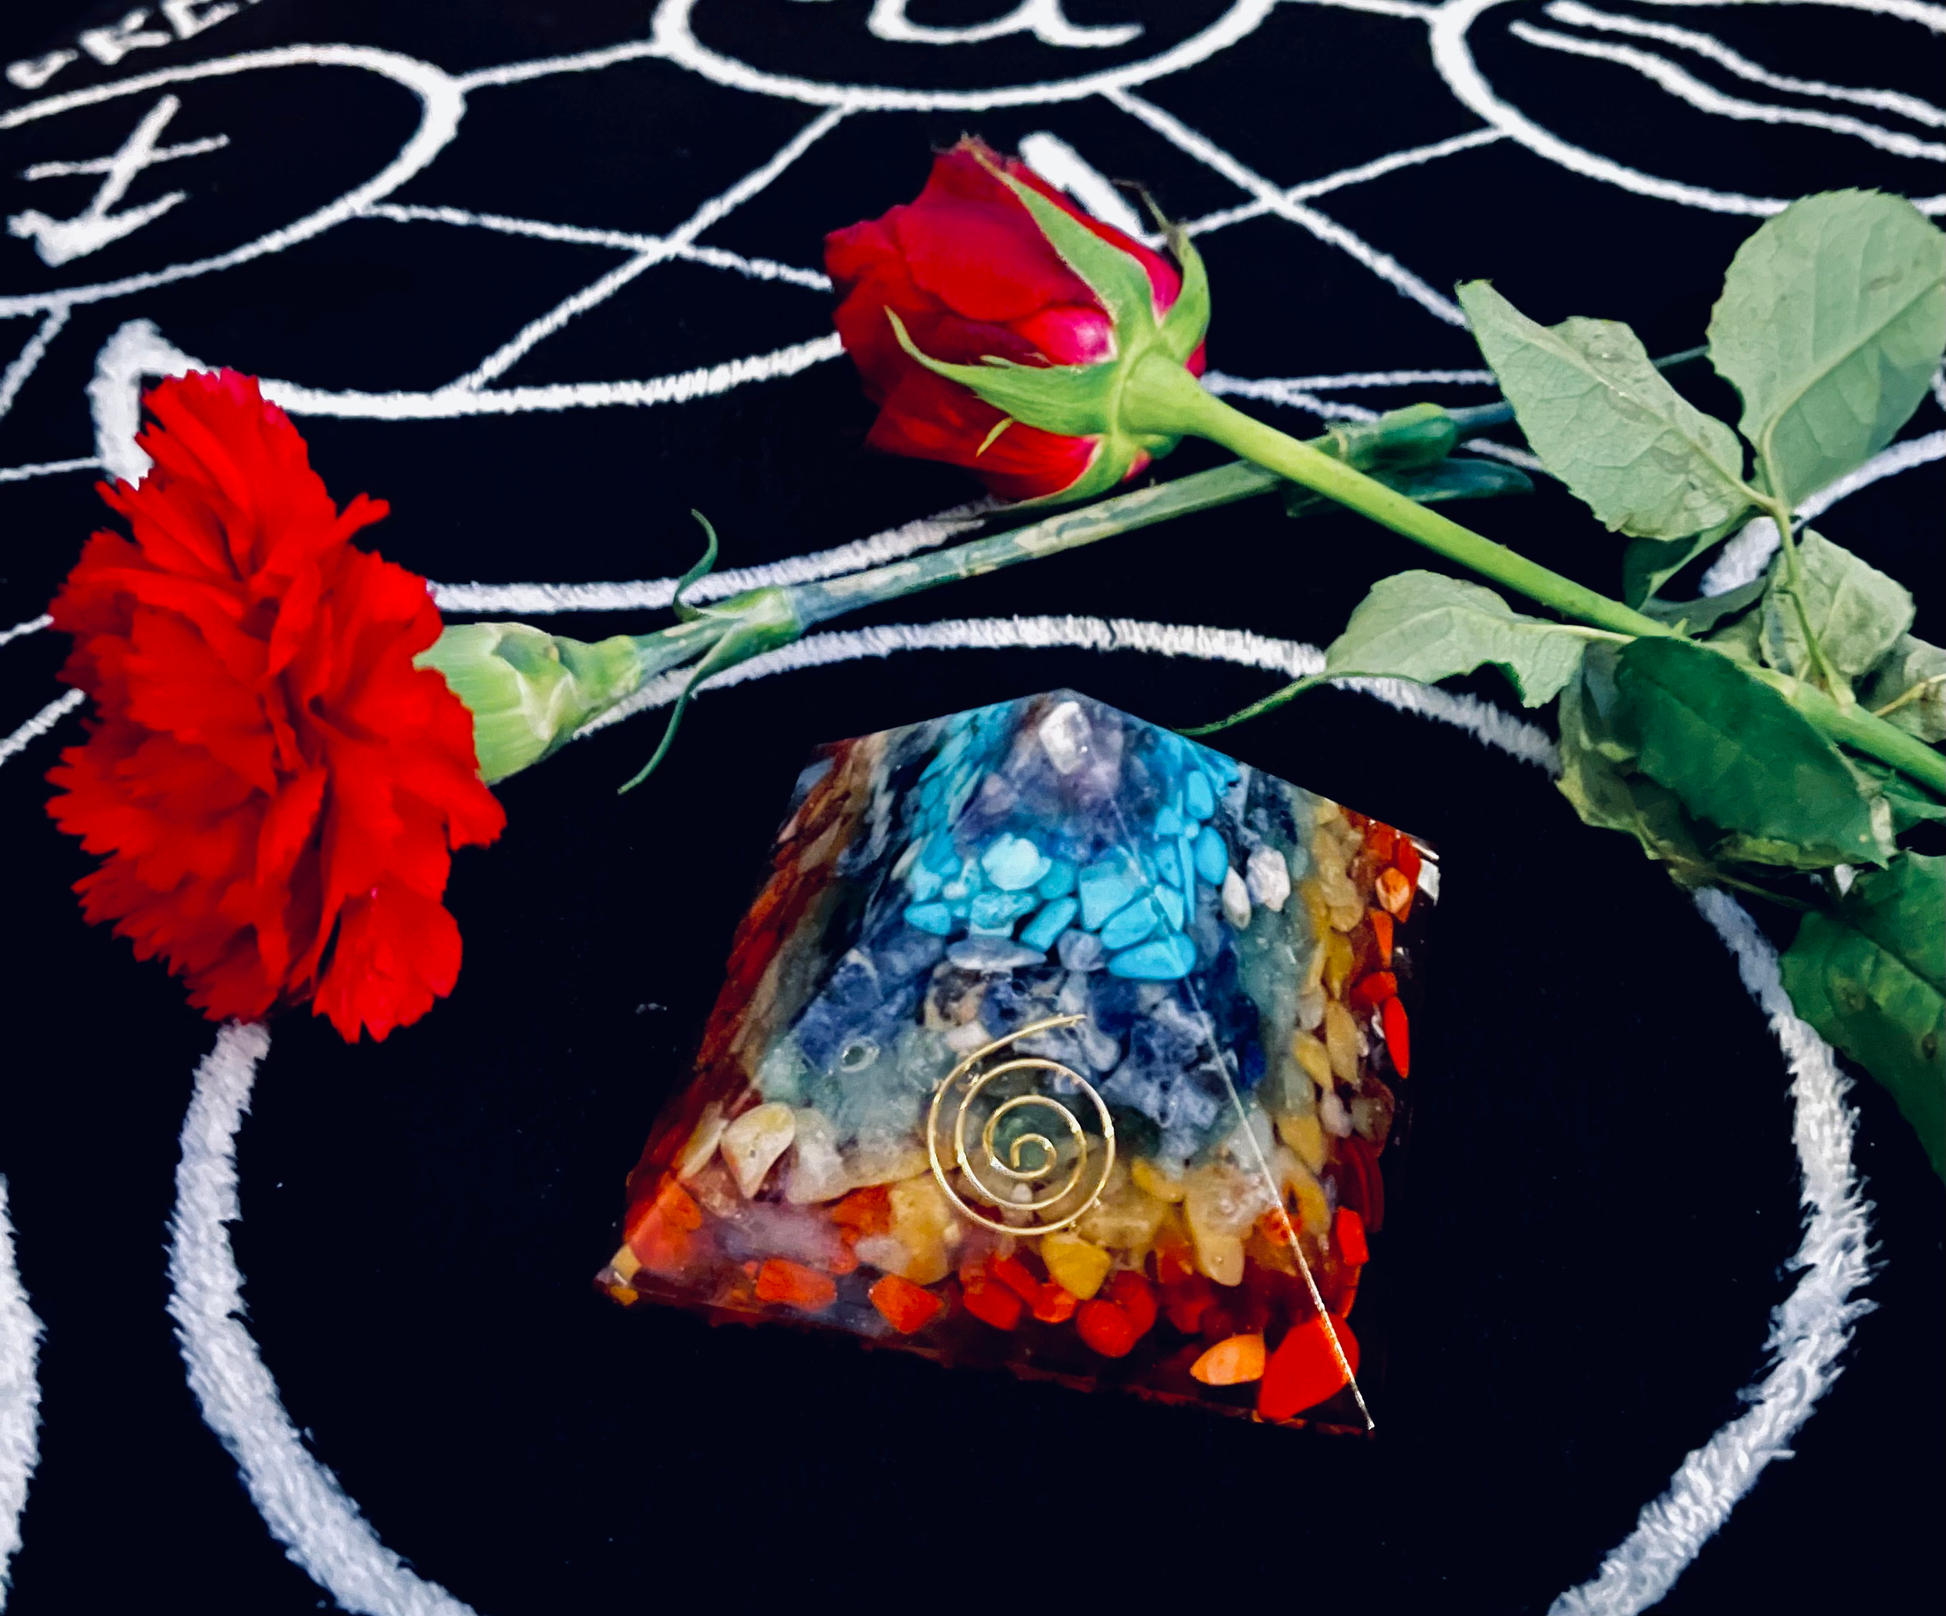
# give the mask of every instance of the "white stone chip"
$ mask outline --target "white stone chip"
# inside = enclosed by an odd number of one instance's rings
[[[1249,927],[1253,906],[1244,880],[1233,867],[1226,872],[1221,891],[1221,902],[1226,917],[1232,926],[1240,931]]]
[[[1044,750],[1057,772],[1065,776],[1076,772],[1088,761],[1091,751],[1092,731],[1086,714],[1077,702],[1064,700],[1047,713],[1038,727],[1038,736]]]
[[[1274,847],[1260,846],[1251,853],[1247,865],[1247,895],[1256,903],[1280,913],[1291,892],[1290,872],[1283,855]]]

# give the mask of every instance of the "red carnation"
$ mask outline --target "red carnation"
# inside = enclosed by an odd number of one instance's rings
[[[442,630],[423,578],[349,544],[352,532],[385,516],[387,507],[360,495],[340,514],[309,464],[304,439],[249,378],[228,371],[163,381],[144,400],[154,418],[137,440],[155,464],[138,486],[100,487],[105,501],[128,520],[133,538],[96,531],[51,608],[54,624],[76,641],[61,677],[95,698],[87,743],[63,752],[49,813],[104,864],[77,884],[89,921],[113,920],[141,957],[162,956],[211,1019],[250,1018],[309,998],[348,1041],[413,1022],[453,988],[462,955],[457,923],[441,903],[453,846],[490,843],[505,824],[502,809],[478,778],[470,715],[438,673],[413,664]]]
[[[1103,241],[1136,259],[1149,276],[1158,320],[1174,305],[1183,284],[1175,267],[1137,241],[1083,213],[1018,160],[1003,157],[973,139],[937,155],[927,184],[916,201],[827,236],[825,264],[843,299],[834,320],[879,412],[866,442],[880,450],[959,465],[975,471],[997,495],[1016,500],[1062,493],[1082,479],[1103,447],[1099,436],[1058,434],[1015,421],[993,436],[1008,417],[959,383],[928,370],[900,341],[888,310],[902,322],[915,348],[933,360],[972,365],[991,355],[1026,365],[1088,366],[1115,356],[1115,327],[1096,292],[1063,258],[1002,174],[1053,202]],[[1148,462],[1143,453],[1118,470],[1130,476]],[[1199,346],[1187,366],[1200,375],[1204,360]]]

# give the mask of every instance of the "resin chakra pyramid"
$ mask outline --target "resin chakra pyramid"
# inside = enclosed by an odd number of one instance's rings
[[[1439,867],[1424,843],[1074,692],[1054,692],[833,745],[801,777],[769,879],[742,923],[691,1081],[666,1107],[630,1180],[623,1244],[597,1281],[615,1297],[837,1327],[938,1358],[1126,1389],[1272,1420],[1369,1429],[1352,1316],[1405,1120],[1413,978]],[[1372,1296],[1355,1327],[1375,1350]]]

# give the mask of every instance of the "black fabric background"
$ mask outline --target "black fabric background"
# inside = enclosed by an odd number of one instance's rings
[[[1263,673],[1126,653],[922,653],[775,678],[706,697],[654,783],[618,800],[658,721],[627,723],[508,784],[501,844],[458,857],[449,898],[467,942],[459,989],[419,1026],[354,1050],[309,1017],[279,1021],[239,1143],[249,1322],[293,1419],[392,1549],[483,1613],[790,1607],[1534,1611],[1591,1573],[1688,1452],[1739,1411],[1800,1234],[1785,1070],[1730,958],[1676,890],[1619,838],[1583,829],[1541,773],[1361,697],[1322,692],[1229,738],[1238,756],[1432,838],[1447,860],[1418,1055],[1414,1154],[1373,1273],[1399,1322],[1376,1396],[1376,1442],[1321,1440],[859,1351],[847,1340],[614,1308],[588,1282],[613,1245],[623,1175],[686,1060],[793,778],[812,743],[1065,683],[1167,724],[1204,720],[1270,688]],[[10,1608],[301,1611],[328,1603],[268,1534],[189,1394],[166,1312],[166,1222],[190,1073],[214,1038],[162,972],[79,919],[68,885],[88,866],[42,814],[55,740],[40,740],[0,780],[8,957],[0,1139],[25,1287],[43,1322],[43,1429]],[[605,579],[679,572],[696,547],[688,507],[707,510],[736,566],[842,543],[966,498],[958,473],[865,454],[869,410],[843,364],[685,404],[398,424],[301,418],[328,486],[393,502],[372,544],[435,579]],[[1861,1081],[1856,1159],[1874,1204],[1878,1267],[1843,1377],[1662,1608],[1686,1613],[1936,1608],[1942,1587],[1942,1190],[1887,1101]],[[136,317],[203,359],[325,387],[425,389],[450,379],[621,255],[435,226],[361,220],[241,269],[79,309],[0,426],[0,465],[92,453],[85,383],[106,337]],[[1506,142],[1317,201],[1439,288],[1484,273],[1533,315],[1626,317],[1656,353],[1698,342],[1723,265],[1753,223],[1593,183]],[[455,143],[390,199],[619,229],[663,232],[778,148],[812,113],[642,62],[475,94]],[[1430,558],[1350,517],[1290,524],[1262,500],[905,603],[875,620],[1070,612],[1236,627],[1322,644],[1374,578]],[[1291,4],[1242,45],[1140,92],[1286,185],[1478,126],[1437,77],[1416,21]],[[972,115],[861,114],[703,241],[810,267],[823,232],[912,195],[935,145],[971,127],[1000,145],[1045,128],[1187,217],[1241,201],[1235,188],[1100,100]],[[1473,35],[1482,70],[1541,123],[1647,171],[1772,196],[1849,183],[1932,192],[1938,171],[1838,137],[1704,117],[1615,70],[1535,71],[1535,54],[1484,23]],[[1204,239],[1217,299],[1211,363],[1249,377],[1478,363],[1469,342],[1291,223],[1263,218]],[[104,70],[82,62],[41,92],[298,39],[378,44],[459,71],[639,38],[648,6],[268,1],[194,40]],[[161,173],[259,231],[376,170],[410,128],[406,98],[384,86],[321,90],[296,75],[224,89],[229,152]],[[661,266],[536,349],[503,384],[660,375],[818,335],[823,299],[684,262]],[[1673,14],[1787,73],[1927,93],[1939,82],[1935,37],[1882,17],[1800,6]],[[0,486],[0,625],[38,613],[100,512],[85,472]],[[1916,588],[1921,635],[1943,639],[1937,462],[1860,492],[1820,526]],[[1485,530],[1600,588],[1617,588],[1619,549],[1558,487],[1475,511]],[[751,4],[705,12],[724,44],[835,69],[866,7]],[[18,209],[25,163],[112,150],[132,121],[119,101],[27,142],[0,134],[0,191]],[[50,699],[62,645],[43,634],[0,649],[7,730]],[[0,20],[8,60],[119,13],[45,4]],[[133,268],[203,250],[194,203],[125,246]],[[1175,38],[1209,7],[1070,0],[1077,21],[1145,16]],[[1049,52],[1002,44],[964,72],[1033,76]],[[39,272],[25,243],[3,239],[0,282]],[[1733,418],[1726,388],[1690,373],[1692,397]],[[556,619],[587,638],[649,620]],[[915,12],[941,23],[998,14],[996,4]],[[34,322],[0,327],[8,359]],[[1190,445],[1164,471],[1213,463]],[[1478,387],[1411,392],[1476,403]]]

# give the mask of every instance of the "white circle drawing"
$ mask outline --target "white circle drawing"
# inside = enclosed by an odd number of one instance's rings
[[[1431,18],[1430,39],[1435,65],[1457,99],[1484,120],[1540,156],[1574,172],[1643,195],[1718,212],[1763,217],[1783,211],[1791,199],[1750,196],[1650,175],[1569,142],[1548,130],[1496,95],[1471,54],[1467,36],[1474,23],[1490,10],[1511,0],[1448,0]],[[1910,16],[1883,0],[1868,5],[1857,0],[1821,0],[1842,9],[1879,11],[1932,28],[1930,18]],[[1946,195],[1914,199],[1914,204],[1928,214],[1946,213]]]
[[[0,132],[77,107],[142,93],[153,88],[269,68],[293,66],[336,66],[358,68],[389,78],[413,92],[421,100],[421,121],[393,160],[371,179],[313,213],[224,253],[110,281],[0,298],[0,319],[55,310],[117,297],[231,267],[290,246],[328,230],[385,196],[426,166],[453,137],[466,105],[459,83],[434,65],[388,51],[353,45],[298,45],[244,54],[161,71],[29,103],[0,116]]]
[[[1132,86],[1171,74],[1200,62],[1251,34],[1271,13],[1278,0],[1237,0],[1223,16],[1190,38],[1153,57],[1069,79],[975,90],[918,90],[899,87],[821,82],[768,72],[710,49],[697,38],[689,22],[699,0],[661,0],[652,22],[653,40],[666,59],[727,87],[820,105],[857,110],[980,110],[1078,100],[1108,89]]]

